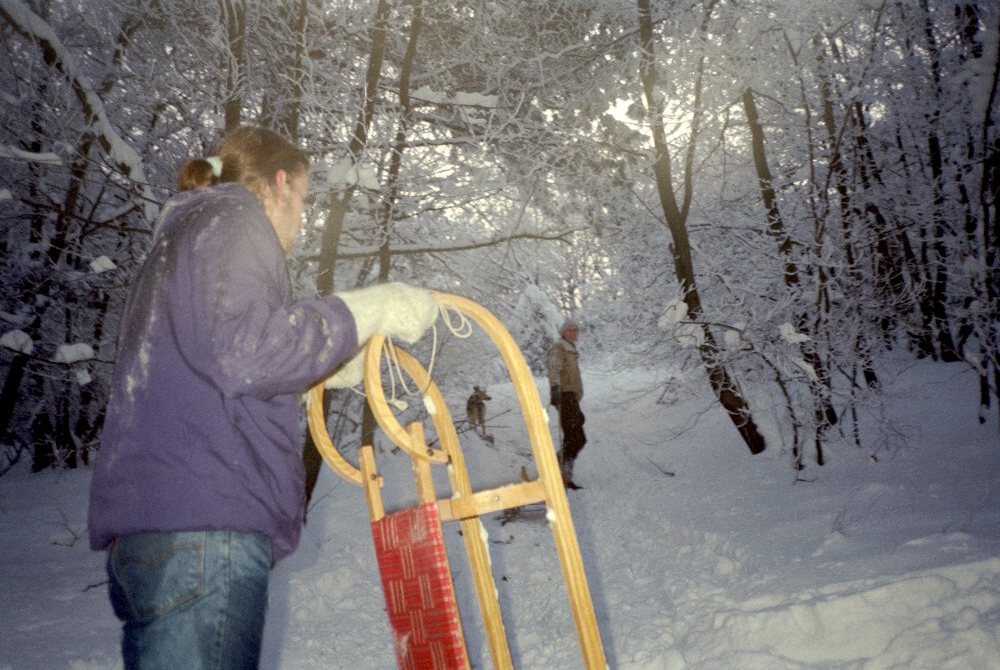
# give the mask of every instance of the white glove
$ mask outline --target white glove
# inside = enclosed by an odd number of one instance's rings
[[[364,371],[365,349],[362,347],[349,359],[343,363],[332,376],[325,380],[324,384],[324,388],[329,389],[354,387],[362,381]]]
[[[355,320],[359,345],[363,345],[374,333],[378,332],[409,344],[416,342],[434,323],[438,315],[438,304],[428,290],[398,282],[394,282],[336,294],[346,305],[353,315]]]

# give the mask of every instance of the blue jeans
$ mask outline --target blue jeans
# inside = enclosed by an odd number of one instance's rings
[[[125,669],[160,670],[211,670],[257,668],[259,661],[272,556],[270,540],[263,535],[225,531],[140,534],[122,537],[108,551],[109,594],[116,616],[123,621],[122,653]]]

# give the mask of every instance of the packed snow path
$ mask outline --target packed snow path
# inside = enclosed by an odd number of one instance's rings
[[[904,370],[894,382],[900,399],[890,407],[876,459],[852,446],[830,446],[830,464],[795,475],[777,445],[761,457],[748,456],[725,417],[699,397],[659,406],[648,373],[589,374],[585,379],[588,444],[577,464],[577,480],[587,488],[570,493],[570,501],[610,666],[624,670],[829,670],[1000,669],[1000,435],[995,418],[981,427],[975,420],[976,380],[956,367],[927,364]],[[31,474],[21,465],[0,479],[0,607],[8,615],[0,633],[0,670],[67,668],[89,670],[118,669],[117,629],[103,586],[103,558],[85,545],[88,470]],[[324,472],[299,552],[274,570],[263,668],[387,670],[395,663],[361,491]],[[580,667],[575,635],[547,522],[525,519],[502,525],[498,515],[484,522],[516,667],[527,670]],[[491,385],[494,445],[472,438],[464,443],[474,481],[484,486],[511,480],[528,461],[514,413],[500,414],[512,400],[509,388]],[[480,630],[457,525],[444,527],[474,667],[490,668],[489,653]],[[405,459],[385,453],[377,456],[386,479],[387,506],[393,491],[413,492]]]

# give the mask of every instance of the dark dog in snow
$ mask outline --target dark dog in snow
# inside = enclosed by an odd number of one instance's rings
[[[489,438],[486,428],[486,406],[485,401],[493,399],[486,392],[486,391],[478,386],[474,386],[474,390],[467,400],[467,417],[469,425],[483,438]]]

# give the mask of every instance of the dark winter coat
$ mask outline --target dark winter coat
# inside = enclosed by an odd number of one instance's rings
[[[578,402],[583,396],[583,387],[579,365],[579,355],[575,345],[564,338],[560,338],[551,348],[548,355],[548,377],[551,385],[559,385],[562,393],[574,393]]]
[[[358,344],[353,316],[340,299],[332,297],[294,302],[284,257],[277,236],[257,199],[239,185],[225,184],[181,193],[166,204],[155,231],[153,246],[133,287],[123,316],[116,370],[91,492],[89,528],[92,548],[103,549],[117,536],[139,533],[221,529],[263,533],[271,538],[275,561],[289,554],[297,547],[303,516],[304,486],[299,405],[301,394],[354,352]]]

